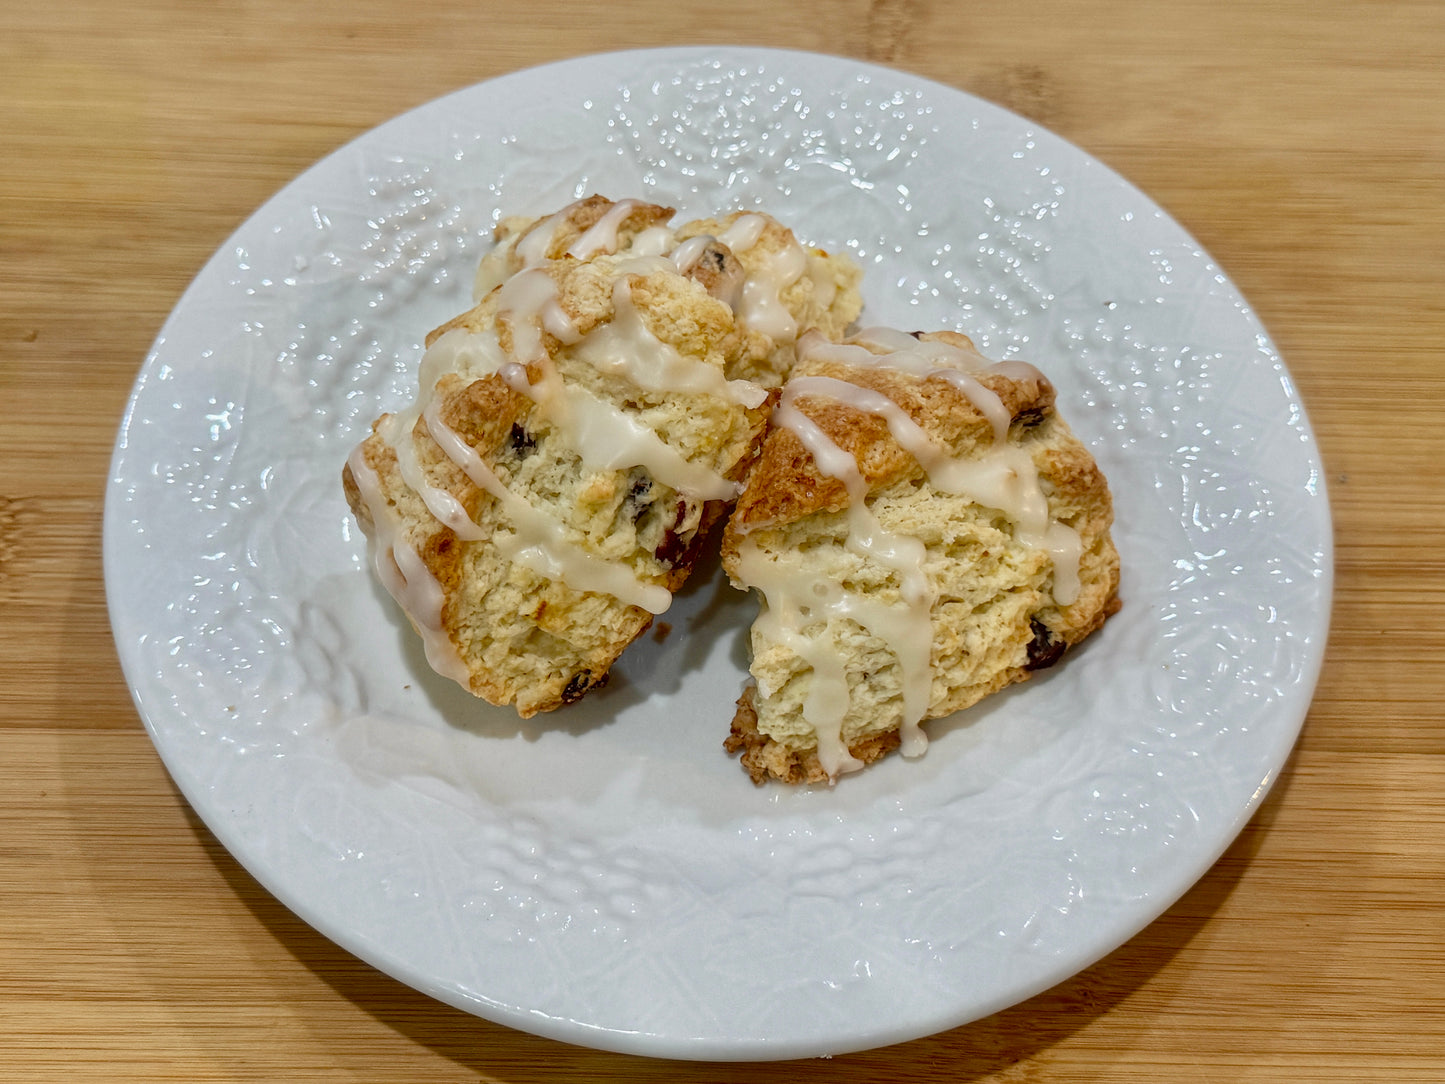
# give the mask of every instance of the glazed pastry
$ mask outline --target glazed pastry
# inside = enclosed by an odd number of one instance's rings
[[[1104,475],[1055,410],[1053,388],[1036,368],[1017,362],[991,364],[960,334],[911,335],[873,328],[839,345],[818,335],[804,335],[761,454],[723,535],[723,563],[734,584],[759,591],[763,607],[751,633],[753,684],[740,699],[728,744],[756,783],[772,778],[792,783],[831,781],[901,746],[905,755],[920,755],[928,744],[921,722],[960,710],[1056,661],[1117,610],[1118,556],[1110,536],[1112,503]]]

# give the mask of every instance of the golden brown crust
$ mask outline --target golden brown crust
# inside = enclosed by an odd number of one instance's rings
[[[361,495],[351,467],[349,463],[343,467],[342,475],[343,493],[350,510],[365,534],[369,535],[373,533],[374,528],[370,511]]]
[[[741,536],[757,528],[783,526],[818,512],[841,510],[849,504],[845,483],[822,472],[796,435],[787,428],[771,430],[748,488],[738,502],[724,546],[733,549]],[[833,377],[882,394],[897,404],[937,442],[956,452],[968,445],[992,443],[991,424],[963,391],[941,377],[920,381],[900,372],[823,362],[806,366],[806,376]],[[895,441],[884,418],[837,400],[800,395],[795,404],[837,446],[854,457],[870,493],[906,477],[923,473],[916,459]],[[986,370],[973,374],[980,385],[997,395],[1015,423],[1036,423],[1054,411],[1054,388],[1041,374],[1017,376]]]
[[[439,413],[443,421],[477,451],[484,461],[492,462],[503,444],[514,439],[514,428],[525,428],[525,421],[534,408],[532,401],[515,390],[495,373],[464,384],[458,376],[447,373],[437,383],[437,393],[442,402]],[[420,426],[417,433],[418,438],[429,437]]]
[[[757,715],[753,700],[755,689],[749,685],[739,698],[729,737],[724,741],[724,749],[730,755],[741,754],[740,761],[755,785],[763,785],[770,777],[789,784],[820,783],[828,781],[828,777],[814,750],[792,750],[761,733],[757,726]],[[864,764],[879,760],[900,745],[899,731],[895,730],[859,741],[849,745],[849,754]]]

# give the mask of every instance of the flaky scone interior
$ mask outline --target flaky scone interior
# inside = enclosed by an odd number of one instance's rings
[[[590,197],[545,218],[505,220],[478,274],[477,305],[429,335],[414,403],[379,419],[342,471],[346,497],[368,536],[375,572],[421,635],[432,667],[495,705],[513,704],[523,718],[573,702],[603,682],[619,653],[663,613],[686,578],[711,528],[734,502],[761,440],[772,401],[756,360],[790,352],[798,331],[815,324],[834,334],[858,314],[857,270],[849,261],[800,246],[789,230],[762,214],[739,216],[712,232],[671,230],[672,210],[641,201]]]
[[[1112,504],[1107,484],[1094,460],[1055,410],[1054,389],[1037,369],[1021,362],[989,363],[963,335],[947,332],[917,335],[871,328],[840,344],[815,335],[804,336],[762,449],[724,533],[723,565],[736,585],[759,591],[763,606],[751,634],[753,684],[740,700],[727,746],[759,784],[770,778],[792,783],[831,781],[901,746],[905,755],[920,755],[928,744],[920,723],[958,711],[1060,659],[1118,609],[1119,559],[1110,535]]]

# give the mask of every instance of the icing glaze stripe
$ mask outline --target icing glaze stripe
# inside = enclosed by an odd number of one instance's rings
[[[364,458],[362,447],[358,445],[348,457],[348,466],[371,519],[373,530],[370,540],[373,565],[377,576],[393,599],[412,620],[422,637],[428,663],[440,674],[469,688],[470,676],[444,626],[444,591],[419,555],[401,536],[399,521],[383,494],[377,474]]]

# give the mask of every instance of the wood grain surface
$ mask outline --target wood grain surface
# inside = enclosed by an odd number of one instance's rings
[[[1439,2],[1062,3],[919,0],[585,4],[557,0],[168,3],[0,0],[0,1014],[0,1079],[20,1081],[497,1081],[650,1080],[1445,1081],[1445,503],[1433,491],[1445,411],[1445,13]],[[671,1063],[586,1051],[494,1026],[432,1001],[350,957],[290,914],[229,857],[174,790],[133,709],[110,637],[102,580],[100,529],[108,456],[129,388],[161,322],[213,250],[265,199],[320,156],[385,119],[450,90],[536,63],[615,48],[713,42],[802,48],[882,61],[987,97],[1044,124],[1124,173],[1193,232],[1244,290],[1286,356],[1323,448],[1337,532],[1337,591],[1325,671],[1299,747],[1262,809],[1218,864],[1165,916],[1097,965],[1036,998],[980,1022],[910,1044],[834,1059],[748,1067]]]

